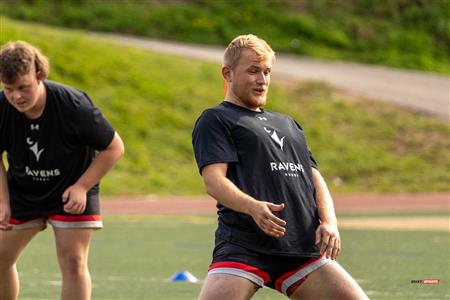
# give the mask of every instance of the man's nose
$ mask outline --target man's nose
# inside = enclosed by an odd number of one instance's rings
[[[21,94],[20,91],[16,90],[13,90],[12,92],[12,96],[13,100],[19,100],[21,98]]]
[[[257,82],[260,84],[267,84],[268,82],[268,76],[266,76],[263,72],[259,72],[257,78]]]

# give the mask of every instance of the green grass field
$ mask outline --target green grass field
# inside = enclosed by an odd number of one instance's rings
[[[105,229],[96,233],[91,245],[90,268],[93,281],[93,299],[178,299],[195,299],[202,284],[182,283],[171,283],[169,279],[174,273],[187,270],[200,279],[204,279],[211,255],[216,217],[209,215],[171,216],[105,216]],[[350,272],[372,299],[449,299],[449,232],[374,231],[342,230],[343,250],[339,262]],[[59,299],[60,278],[54,250],[52,229],[48,229],[36,237],[26,249],[18,265],[22,287],[20,299]],[[269,299],[287,299],[265,287],[257,293],[256,300]],[[410,280],[441,279],[440,285],[427,285],[414,283]]]

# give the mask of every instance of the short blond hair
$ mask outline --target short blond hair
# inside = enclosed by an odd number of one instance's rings
[[[224,53],[224,64],[233,68],[238,64],[241,55],[244,50],[250,50],[257,54],[258,60],[263,61],[269,59],[275,60],[275,53],[266,41],[252,34],[248,34],[246,35],[241,35],[233,39],[227,47]]]
[[[36,72],[39,72],[39,78],[43,80],[48,77],[50,67],[48,59],[43,55],[39,49],[23,41],[11,41],[0,48],[0,81],[7,83],[14,83],[18,77],[28,74],[34,66]]]

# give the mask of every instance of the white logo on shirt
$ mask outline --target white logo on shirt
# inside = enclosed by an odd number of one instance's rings
[[[264,130],[268,133],[269,133],[271,138],[279,145],[282,151],[283,151],[283,148],[285,136],[280,139],[276,131],[274,129],[273,132],[265,127],[264,126]]]
[[[259,117],[258,116],[259,120],[263,120],[267,121],[267,118],[265,117]]]
[[[34,142],[28,137],[26,141],[27,141],[28,145],[30,145],[29,149],[33,152],[36,158],[36,161],[39,162],[40,155],[41,155],[45,148],[43,148],[39,150],[38,143],[39,142]]]
[[[32,177],[32,179],[36,181],[47,182],[51,180],[51,178],[57,177],[61,175],[61,173],[60,169],[56,169],[38,170],[32,169],[28,166],[25,166],[25,171],[27,175]]]
[[[32,130],[39,130],[39,124],[30,124],[31,131]]]
[[[299,177],[299,173],[304,173],[304,168],[302,164],[301,163],[287,162],[280,161],[276,162],[272,161],[271,163],[270,161],[270,168],[272,172],[279,172],[282,174],[284,173],[285,176],[290,177]]]

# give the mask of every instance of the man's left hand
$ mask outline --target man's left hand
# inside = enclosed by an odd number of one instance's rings
[[[64,211],[71,214],[80,214],[84,212],[86,208],[86,204],[87,198],[86,199],[87,190],[82,187],[78,185],[73,185],[66,189],[62,196],[62,200],[64,204]]]
[[[337,225],[333,224],[321,223],[316,231],[316,235],[315,244],[321,247],[320,251],[321,255],[326,255],[326,257],[335,260],[339,254],[341,249],[341,244],[340,237]]]

